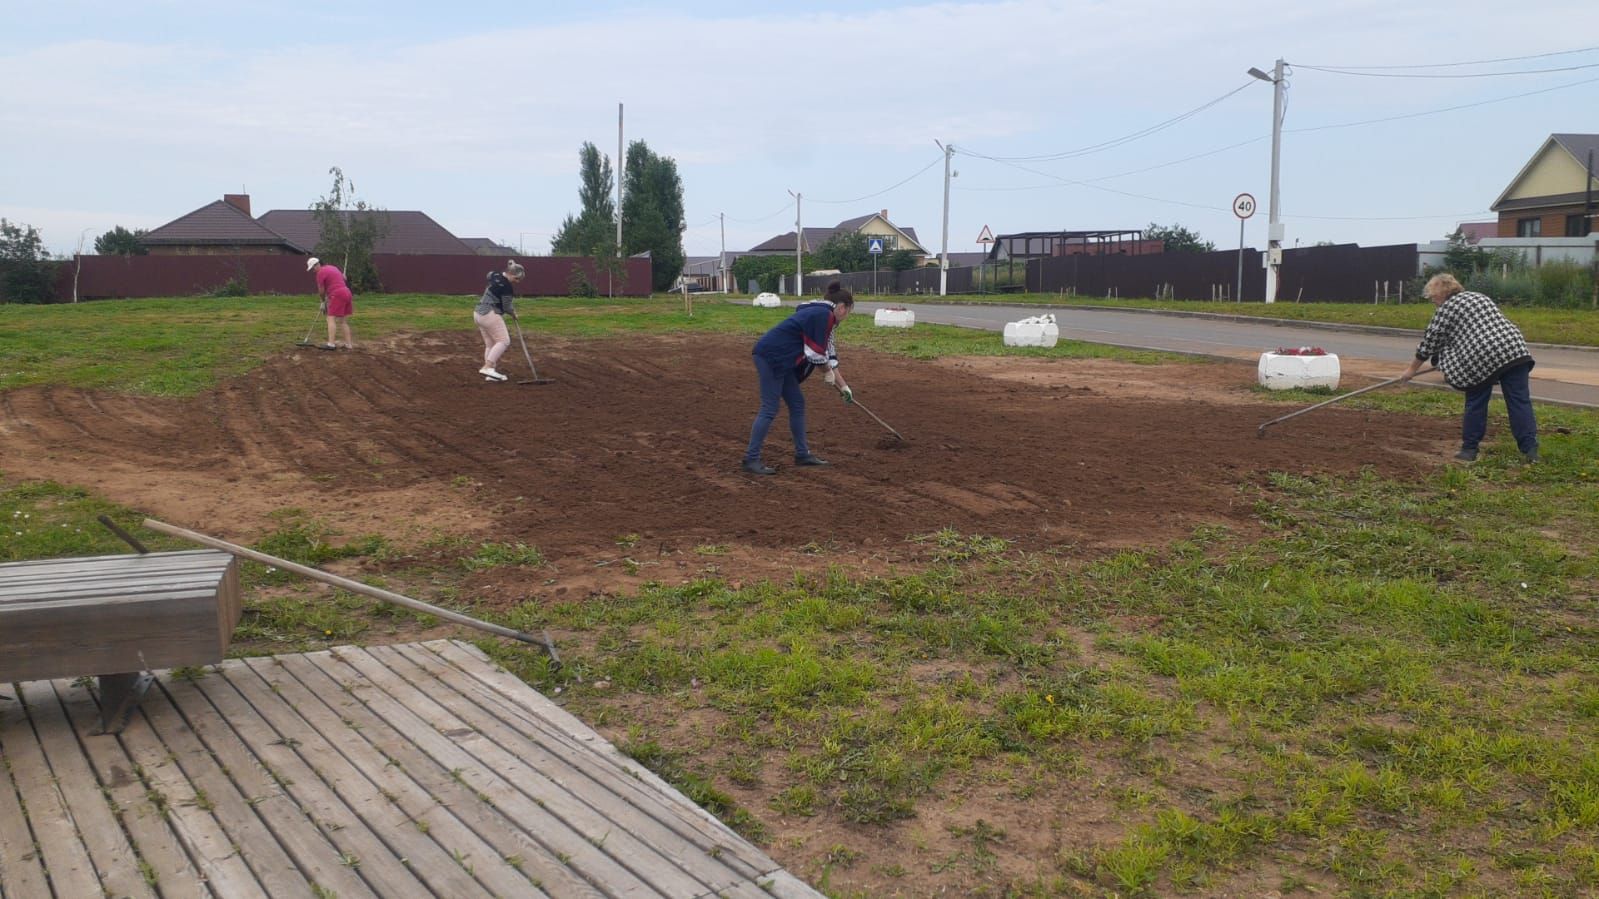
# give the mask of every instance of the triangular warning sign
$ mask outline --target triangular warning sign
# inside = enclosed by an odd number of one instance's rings
[[[985,223],[976,241],[978,243],[989,243],[996,241],[989,227]]]

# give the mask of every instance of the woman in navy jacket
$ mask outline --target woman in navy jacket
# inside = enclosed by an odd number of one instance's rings
[[[761,405],[753,423],[750,440],[742,465],[744,470],[754,474],[771,475],[777,471],[761,462],[761,449],[777,413],[780,399],[787,403],[797,466],[822,466],[830,464],[810,452],[806,439],[805,402],[800,383],[818,367],[827,369],[827,380],[837,388],[847,403],[853,402],[852,391],[839,371],[833,336],[834,328],[852,313],[854,302],[852,294],[835,281],[829,284],[823,299],[801,303],[792,315],[766,333],[754,346],[753,359],[759,381]]]

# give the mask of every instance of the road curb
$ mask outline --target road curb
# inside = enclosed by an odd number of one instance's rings
[[[963,301],[903,302],[895,305],[955,306],[981,308],[998,308],[1047,311],[1052,309],[1094,312],[1107,312],[1193,318],[1284,327],[1299,327],[1311,329],[1412,337],[1419,340],[1422,330],[1386,326],[1323,322],[1221,313],[1075,304],[1016,304]],[[1528,341],[1528,347],[1582,352],[1599,354],[1599,347],[1532,342]],[[884,303],[880,300],[866,300],[861,302]]]

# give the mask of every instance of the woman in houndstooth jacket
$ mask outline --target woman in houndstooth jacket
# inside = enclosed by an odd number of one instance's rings
[[[1438,274],[1428,281],[1424,293],[1437,307],[1408,369],[1400,377],[1408,382],[1426,361],[1434,363],[1451,386],[1465,393],[1461,448],[1454,458],[1468,463],[1476,460],[1487,422],[1487,408],[1495,383],[1499,385],[1507,407],[1511,430],[1526,461],[1539,461],[1536,420],[1530,398],[1529,375],[1535,363],[1520,330],[1506,318],[1490,298],[1480,293],[1466,291],[1452,274]]]

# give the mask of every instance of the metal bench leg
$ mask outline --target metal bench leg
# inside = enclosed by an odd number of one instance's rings
[[[118,734],[125,726],[134,708],[138,706],[144,695],[154,680],[153,674],[134,672],[100,675],[98,679],[100,693],[102,734]]]

